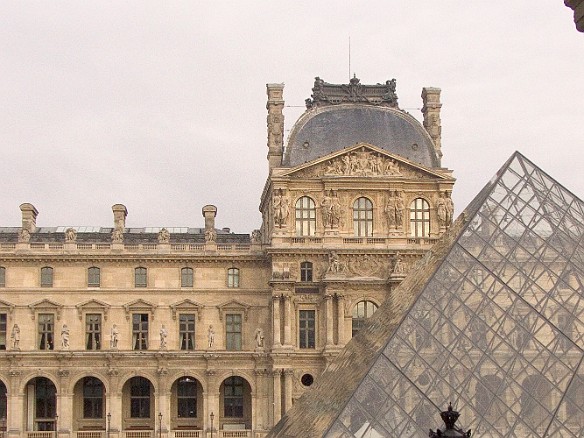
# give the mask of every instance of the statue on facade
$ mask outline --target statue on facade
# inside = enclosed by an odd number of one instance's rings
[[[257,229],[255,230],[253,230],[251,234],[251,240],[253,244],[260,244],[261,242],[261,236],[262,238],[261,231]]]
[[[405,267],[401,256],[399,252],[397,252],[395,256],[395,258],[393,270],[393,274],[398,275],[404,275],[405,273]]]
[[[344,271],[344,267],[340,261],[339,256],[335,251],[332,251],[329,255],[329,264],[328,271],[336,274],[340,273]]]
[[[392,191],[389,196],[385,207],[385,212],[389,228],[391,229],[396,227],[396,208],[397,200]]]
[[[439,197],[436,202],[437,214],[440,226],[444,227],[447,226],[447,211],[445,199],[443,197]]]
[[[167,349],[167,338],[168,332],[163,323],[160,330],[160,349],[163,350]]]
[[[166,244],[170,243],[170,232],[165,228],[163,228],[159,231],[158,236],[158,242],[161,243]]]
[[[30,232],[26,229],[22,229],[19,235],[18,241],[20,242],[27,243],[30,241]]]
[[[273,195],[273,210],[274,222],[275,226],[282,228],[286,223],[290,212],[289,201],[287,197],[282,194],[281,188],[278,192]]]
[[[255,335],[256,349],[260,349],[264,347],[264,336],[263,331],[262,329],[258,327],[256,330]]]
[[[215,340],[215,333],[212,325],[209,325],[208,332],[208,348],[213,348]]]
[[[13,345],[13,350],[20,350],[19,346],[20,338],[20,330],[19,325],[15,323],[13,326],[11,334],[11,338]]]
[[[453,222],[454,214],[454,205],[449,193],[450,192],[445,192],[445,197],[444,199],[446,211],[446,224],[449,225]]]
[[[216,242],[217,234],[215,230],[213,229],[209,229],[205,231],[205,241],[208,242]]]
[[[112,235],[112,242],[115,243],[123,243],[124,237],[123,233],[123,229],[119,228],[117,228],[113,230]]]
[[[65,324],[63,324],[61,332],[61,340],[62,348],[65,349],[69,349],[69,340],[70,332],[68,326]]]
[[[76,241],[77,233],[74,228],[67,228],[65,232],[65,242],[74,242]]]
[[[113,324],[111,329],[110,336],[110,348],[113,349],[117,349],[118,339],[119,335],[119,331],[116,324]]]
[[[321,212],[322,220],[324,227],[331,227],[332,225],[331,215],[332,211],[332,199],[329,193],[325,192],[321,202]]]
[[[339,226],[341,221],[341,218],[342,210],[340,202],[337,196],[333,196],[332,198],[331,205],[331,214],[330,212],[331,220],[331,227],[335,228]]]
[[[396,227],[399,228],[403,226],[404,214],[405,208],[405,204],[403,198],[403,193],[401,192],[396,192],[395,205],[395,215]]]

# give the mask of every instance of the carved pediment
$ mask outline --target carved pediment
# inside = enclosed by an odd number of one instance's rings
[[[129,320],[132,312],[147,312],[151,313],[153,320],[157,305],[141,299],[139,299],[123,305],[124,309],[126,313],[126,319]]]
[[[60,320],[62,311],[63,305],[48,299],[44,299],[31,304],[28,306],[31,312],[31,317],[34,321],[36,312],[55,312],[57,315],[57,320]]]
[[[250,308],[250,306],[240,302],[236,300],[232,300],[227,302],[226,302],[217,306],[219,310],[219,314],[220,320],[224,320],[223,319],[224,314],[231,312],[244,312],[244,318],[247,322],[248,317],[248,313]]]
[[[104,302],[100,301],[96,299],[92,299],[76,305],[77,310],[79,319],[81,320],[84,312],[89,312],[93,311],[98,312],[102,312],[106,321],[107,319],[109,310],[111,306]]]
[[[15,305],[6,301],[0,299],[0,310],[4,311],[8,311],[11,315],[13,313],[15,306]]]
[[[282,175],[298,178],[343,177],[393,177],[410,179],[437,178],[449,180],[453,179],[449,174],[425,167],[417,163],[408,160],[398,155],[391,154],[385,150],[366,143],[361,143],[285,171]]]
[[[203,307],[202,305],[189,299],[184,299],[184,300],[174,303],[170,305],[171,310],[173,319],[176,321],[177,313],[182,311],[186,311],[197,314],[197,319],[200,320],[201,318],[201,311]]]

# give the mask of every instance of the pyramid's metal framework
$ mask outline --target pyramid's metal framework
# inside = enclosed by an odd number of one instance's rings
[[[515,153],[462,214],[449,235],[429,254],[416,272],[412,274],[347,347],[316,385],[276,427],[270,436],[320,436],[340,438],[413,437],[427,436],[429,429],[439,426],[439,411],[450,402],[461,412],[460,424],[478,437],[584,437],[584,203],[519,153]]]

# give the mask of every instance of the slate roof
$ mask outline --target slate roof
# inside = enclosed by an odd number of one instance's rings
[[[421,437],[440,424],[439,413],[450,401],[461,414],[459,424],[479,437],[584,437],[584,203],[519,153],[515,153],[465,210],[441,241],[434,246],[333,362],[325,372],[271,431],[268,437],[329,437],[340,438]]]

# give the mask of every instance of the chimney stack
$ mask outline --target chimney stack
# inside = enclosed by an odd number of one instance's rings
[[[116,204],[112,206],[112,210],[114,215],[114,230],[124,230],[126,226],[125,222],[128,212],[126,208],[123,204]]]
[[[421,95],[423,102],[422,112],[424,119],[423,124],[433,141],[436,153],[440,162],[443,155],[441,149],[441,127],[440,110],[442,105],[440,101],[441,88],[424,87]]]
[[[20,209],[22,213],[22,229],[27,231],[31,233],[36,230],[36,219],[38,215],[38,211],[32,204],[28,203],[24,203],[20,205]]]
[[[205,219],[205,229],[206,231],[215,229],[215,219],[217,211],[217,207],[213,205],[207,205],[202,208],[202,212],[203,216]]]
[[[282,163],[283,151],[284,120],[283,109],[284,105],[283,94],[284,84],[266,84],[268,99],[266,107],[268,111],[267,121],[268,133],[268,157],[270,171],[276,167],[280,167]]]

